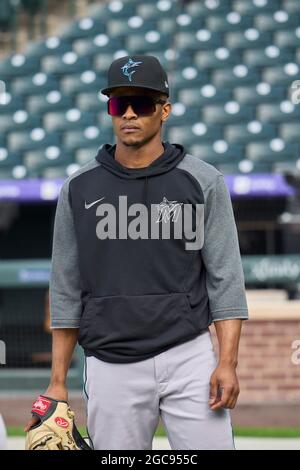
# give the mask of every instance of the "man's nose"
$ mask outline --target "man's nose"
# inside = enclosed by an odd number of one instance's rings
[[[134,116],[137,116],[133,109],[131,105],[129,104],[126,109],[122,117],[126,117],[127,119]]]

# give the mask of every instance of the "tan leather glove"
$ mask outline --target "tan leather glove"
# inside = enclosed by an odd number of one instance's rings
[[[67,402],[63,401],[58,401],[41,395],[34,403],[32,409],[32,415],[39,419],[39,423],[30,428],[26,435],[25,450],[92,450],[82,437],[79,432],[75,424],[74,417],[74,413],[70,408]]]

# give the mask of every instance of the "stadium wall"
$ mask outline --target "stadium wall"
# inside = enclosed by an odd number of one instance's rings
[[[300,321],[299,317],[300,307],[300,300],[289,301],[285,299],[283,291],[248,291],[247,296],[250,320],[244,322],[240,344],[238,374],[241,389],[237,408],[233,412],[233,423],[238,426],[277,427],[300,426]],[[216,351],[217,353],[217,341],[213,326],[211,330]]]

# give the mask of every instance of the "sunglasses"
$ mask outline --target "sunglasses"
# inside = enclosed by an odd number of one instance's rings
[[[160,99],[156,99],[150,96],[140,95],[134,95],[130,96],[114,96],[108,99],[107,106],[108,114],[112,116],[122,116],[126,111],[129,103],[137,115],[144,115],[144,116],[153,114],[155,112],[157,103],[165,105],[166,101]]]

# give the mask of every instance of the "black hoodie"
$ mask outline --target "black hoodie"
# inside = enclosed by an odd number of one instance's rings
[[[114,157],[115,146],[107,144],[101,148],[96,158],[100,165],[97,179],[93,182],[90,175],[86,175],[90,182],[84,181],[84,175],[71,181],[70,185],[72,205],[76,205],[75,216],[79,245],[86,245],[86,252],[82,262],[83,277],[87,282],[89,292],[81,323],[79,340],[88,355],[94,355],[105,360],[125,362],[131,359],[144,359],[159,351],[196,336],[209,324],[207,302],[201,301],[201,286],[197,286],[194,294],[190,292],[190,267],[194,262],[196,271],[191,275],[201,281],[202,270],[200,257],[196,263],[194,251],[185,249],[186,239],[184,235],[180,238],[174,239],[172,211],[168,208],[169,203],[203,204],[203,196],[197,184],[197,192],[193,192],[190,179],[186,178],[186,174],[175,168],[187,153],[181,145],[164,142],[164,152],[146,168],[132,169],[123,167]],[[158,238],[151,237],[151,217],[150,210],[143,220],[148,227],[147,233],[143,232],[145,238],[137,238],[136,232],[140,227],[134,227],[132,236],[123,232],[120,235],[120,213],[127,229],[134,220],[129,214],[128,207],[136,208],[135,204],[142,204],[153,209],[153,230],[163,224],[167,234],[164,239],[161,231]],[[89,202],[106,197],[97,208],[93,206],[87,210],[76,202],[81,191],[78,185],[90,188],[85,199]],[[163,208],[164,216],[158,224],[158,206],[163,203],[165,197],[167,202]],[[96,227],[97,239],[94,231],[86,228],[95,225],[95,214],[101,217]],[[193,294],[194,310],[190,307],[189,296]],[[109,239],[104,236],[105,231],[110,231]],[[178,204],[177,209],[183,212],[182,207]],[[119,196],[127,199],[120,202]],[[110,216],[109,221],[105,226],[104,222]],[[80,224],[84,217],[87,222]],[[170,237],[168,237],[168,227],[170,227]],[[105,208],[105,202],[111,206]]]
[[[87,356],[94,356],[107,362],[128,363],[146,359],[197,336],[207,329],[213,317],[218,320],[232,316],[246,316],[242,272],[230,199],[221,174],[217,170],[185,152],[181,145],[163,142],[164,152],[146,168],[132,169],[122,166],[114,157],[115,145],[104,145],[93,160],[69,178],[62,188],[56,214],[50,287],[52,327],[79,327],[79,341]],[[204,207],[206,197],[207,217],[206,232],[208,239],[203,252],[204,234]]]

